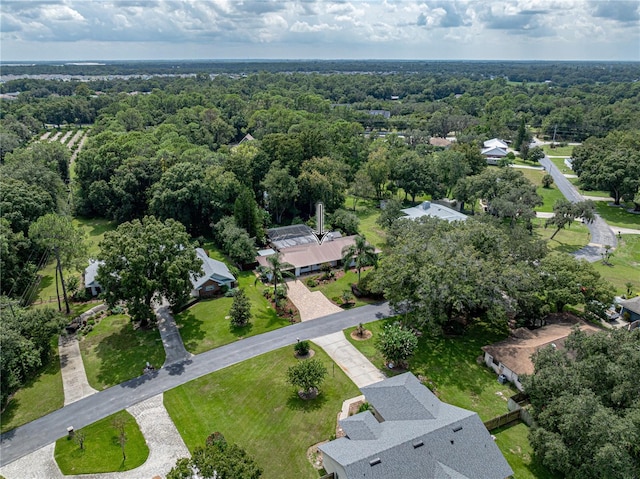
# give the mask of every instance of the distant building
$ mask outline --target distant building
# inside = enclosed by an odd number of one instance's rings
[[[368,110],[367,114],[374,116],[382,116],[386,119],[389,119],[391,115],[391,112],[387,110]]]
[[[495,139],[488,140],[484,142],[483,147],[481,154],[485,157],[487,164],[492,165],[498,165],[500,159],[507,156],[507,150],[508,146],[506,142],[500,139],[494,138]]]
[[[324,469],[336,479],[396,479],[503,479],[513,474],[510,467],[477,414],[442,402],[411,373],[405,373],[365,387],[361,390],[374,411],[364,411],[339,422],[346,436],[321,445],[317,448],[322,452]]]
[[[425,201],[419,205],[410,208],[402,209],[401,211],[406,214],[409,219],[413,219],[425,216],[438,217],[436,218],[444,219],[450,222],[455,221],[466,221],[467,216],[459,212],[445,206],[427,201]]]

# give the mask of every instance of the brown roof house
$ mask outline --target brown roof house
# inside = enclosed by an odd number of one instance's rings
[[[358,478],[383,479],[502,479],[511,476],[513,472],[479,417],[476,413],[442,402],[411,373],[405,373],[370,385],[361,389],[374,411],[365,411],[340,421],[340,425],[346,436],[318,446],[322,453],[324,469],[335,479],[353,479]]]
[[[342,261],[342,249],[355,243],[355,236],[342,237],[339,232],[332,232],[325,234],[321,243],[311,228],[306,225],[293,225],[266,230],[272,249],[261,250],[255,260],[262,266],[268,266],[267,258],[276,252],[281,253],[281,261],[294,265],[295,276],[320,270],[323,264],[328,264],[336,268]]]
[[[529,375],[534,373],[534,367],[531,356],[540,349],[548,346],[563,349],[565,341],[574,326],[578,325],[581,331],[592,333],[600,330],[576,318],[565,315],[557,319],[549,319],[546,326],[531,331],[525,327],[516,329],[509,338],[494,344],[482,347],[484,354],[484,362],[498,374],[502,374],[522,392],[523,388],[519,380],[519,376],[525,374]]]

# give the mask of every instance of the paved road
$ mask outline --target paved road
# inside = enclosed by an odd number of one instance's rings
[[[588,245],[574,253],[574,257],[583,258],[590,262],[594,262],[602,259],[601,254],[604,250],[605,244],[613,247],[617,247],[617,239],[611,228],[597,213],[593,222],[587,225],[590,231],[591,237],[591,241]],[[546,155],[540,162],[552,176],[557,187],[569,201],[573,202],[584,201],[583,197],[572,184],[560,171]]]
[[[194,379],[276,349],[295,343],[299,339],[303,340],[315,338],[343,330],[343,329],[392,315],[387,302],[376,305],[369,305],[293,325],[241,340],[200,354],[183,361],[168,365],[153,373],[142,376],[105,390],[71,404],[25,425],[3,434],[0,439],[0,465],[6,465],[27,454],[37,450],[53,442],[66,434],[66,427],[73,426],[77,429]]]

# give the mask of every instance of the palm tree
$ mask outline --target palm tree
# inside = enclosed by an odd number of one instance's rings
[[[365,236],[360,235],[356,235],[354,244],[346,246],[342,249],[342,260],[345,272],[348,270],[353,261],[358,272],[358,283],[360,283],[361,273],[361,269],[366,266],[377,265],[377,255],[373,246],[366,242]]]
[[[286,289],[287,287],[284,277],[295,278],[295,274],[290,270],[295,268],[292,264],[281,261],[281,253],[277,251],[277,253],[266,258],[268,265],[257,267],[261,277],[267,277],[274,285],[274,300],[277,299],[277,286],[282,283]],[[257,278],[256,282],[261,278]]]

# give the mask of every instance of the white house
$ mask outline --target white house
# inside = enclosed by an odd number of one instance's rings
[[[407,215],[410,220],[424,216],[431,216],[446,220],[450,222],[457,221],[464,221],[468,218],[464,214],[445,206],[427,201],[423,201],[420,205],[400,210]]]
[[[493,138],[484,142],[483,145],[484,148],[498,148],[503,150],[507,150],[508,146],[506,142],[497,138]]]

